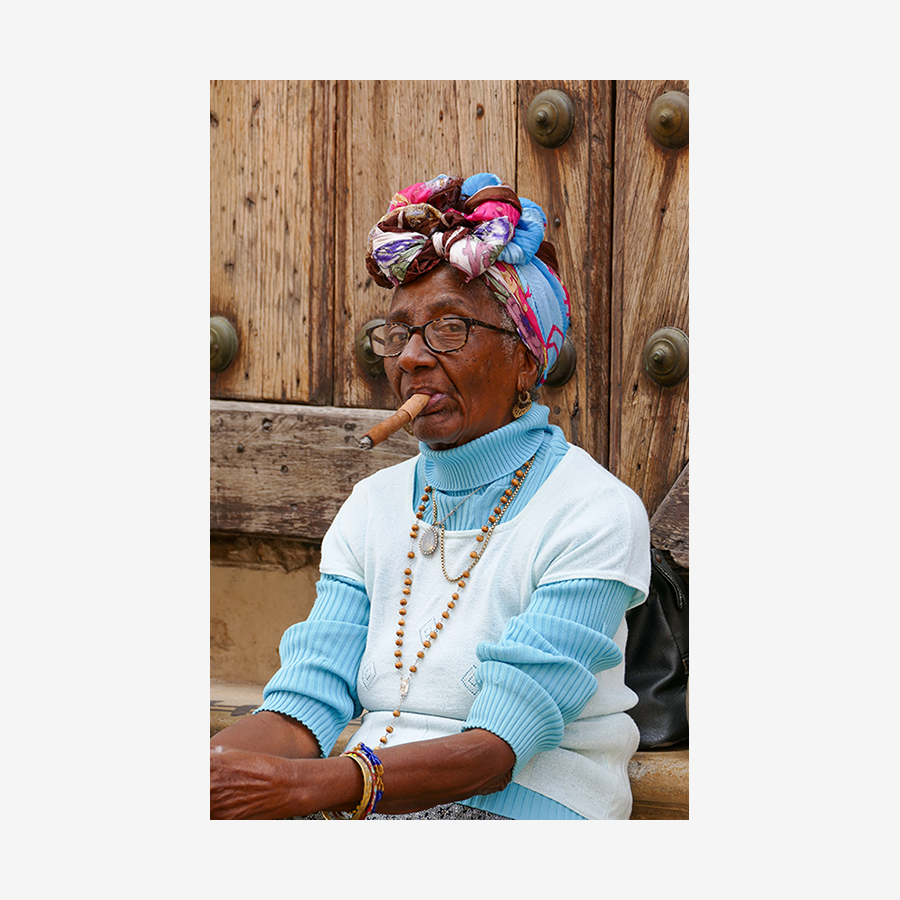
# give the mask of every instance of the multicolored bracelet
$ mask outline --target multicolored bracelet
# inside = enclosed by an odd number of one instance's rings
[[[323,811],[322,816],[326,819],[364,819],[375,810],[377,804],[383,795],[383,767],[379,759],[370,748],[360,742],[352,750],[346,751],[340,755],[352,758],[359,766],[363,775],[363,792],[359,805],[351,812],[331,812]]]

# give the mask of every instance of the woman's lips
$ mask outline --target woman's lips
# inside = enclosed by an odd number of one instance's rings
[[[447,395],[443,393],[426,389],[419,389],[408,392],[410,396],[417,393],[426,393],[430,395],[430,399],[420,414],[421,415],[425,415],[434,410]]]
[[[443,400],[446,395],[439,392],[437,392],[432,394],[430,399],[422,412],[426,414],[430,412]]]

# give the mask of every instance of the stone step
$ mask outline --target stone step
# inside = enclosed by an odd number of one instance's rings
[[[637,752],[629,764],[629,773],[633,796],[632,820],[667,819],[689,819],[689,750],[685,745],[677,748]],[[262,701],[263,685],[258,685],[212,680],[210,687],[210,736],[257,708]],[[340,754],[358,724],[356,720],[346,727],[336,743],[331,755]]]

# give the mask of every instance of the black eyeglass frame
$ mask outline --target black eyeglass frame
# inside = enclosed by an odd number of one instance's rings
[[[420,332],[426,345],[431,352],[438,354],[443,354],[455,352],[463,348],[467,343],[472,326],[478,326],[516,337],[520,336],[517,332],[502,328],[470,317],[460,316],[444,316],[433,319],[421,325],[413,326],[398,322],[384,323],[365,329],[373,353],[382,358],[393,358],[400,355],[406,347],[414,333]],[[446,350],[440,350],[433,347],[426,336],[425,329],[437,322],[446,320],[460,321],[466,324],[466,332],[464,341],[460,346]],[[379,328],[390,326],[404,326],[407,330],[407,335],[405,343],[396,353],[386,354],[379,353],[372,338],[372,333]]]

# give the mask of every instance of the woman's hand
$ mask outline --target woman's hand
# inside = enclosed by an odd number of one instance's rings
[[[280,819],[314,814],[324,809],[351,810],[358,804],[363,788],[362,774],[356,763],[345,757],[329,759],[291,759],[255,751],[218,746],[213,739],[210,751],[210,819]]]
[[[210,819],[264,819],[285,818],[296,815],[304,815],[317,811],[304,809],[302,801],[302,774],[297,764],[306,760],[292,760],[252,751],[210,747]]]

